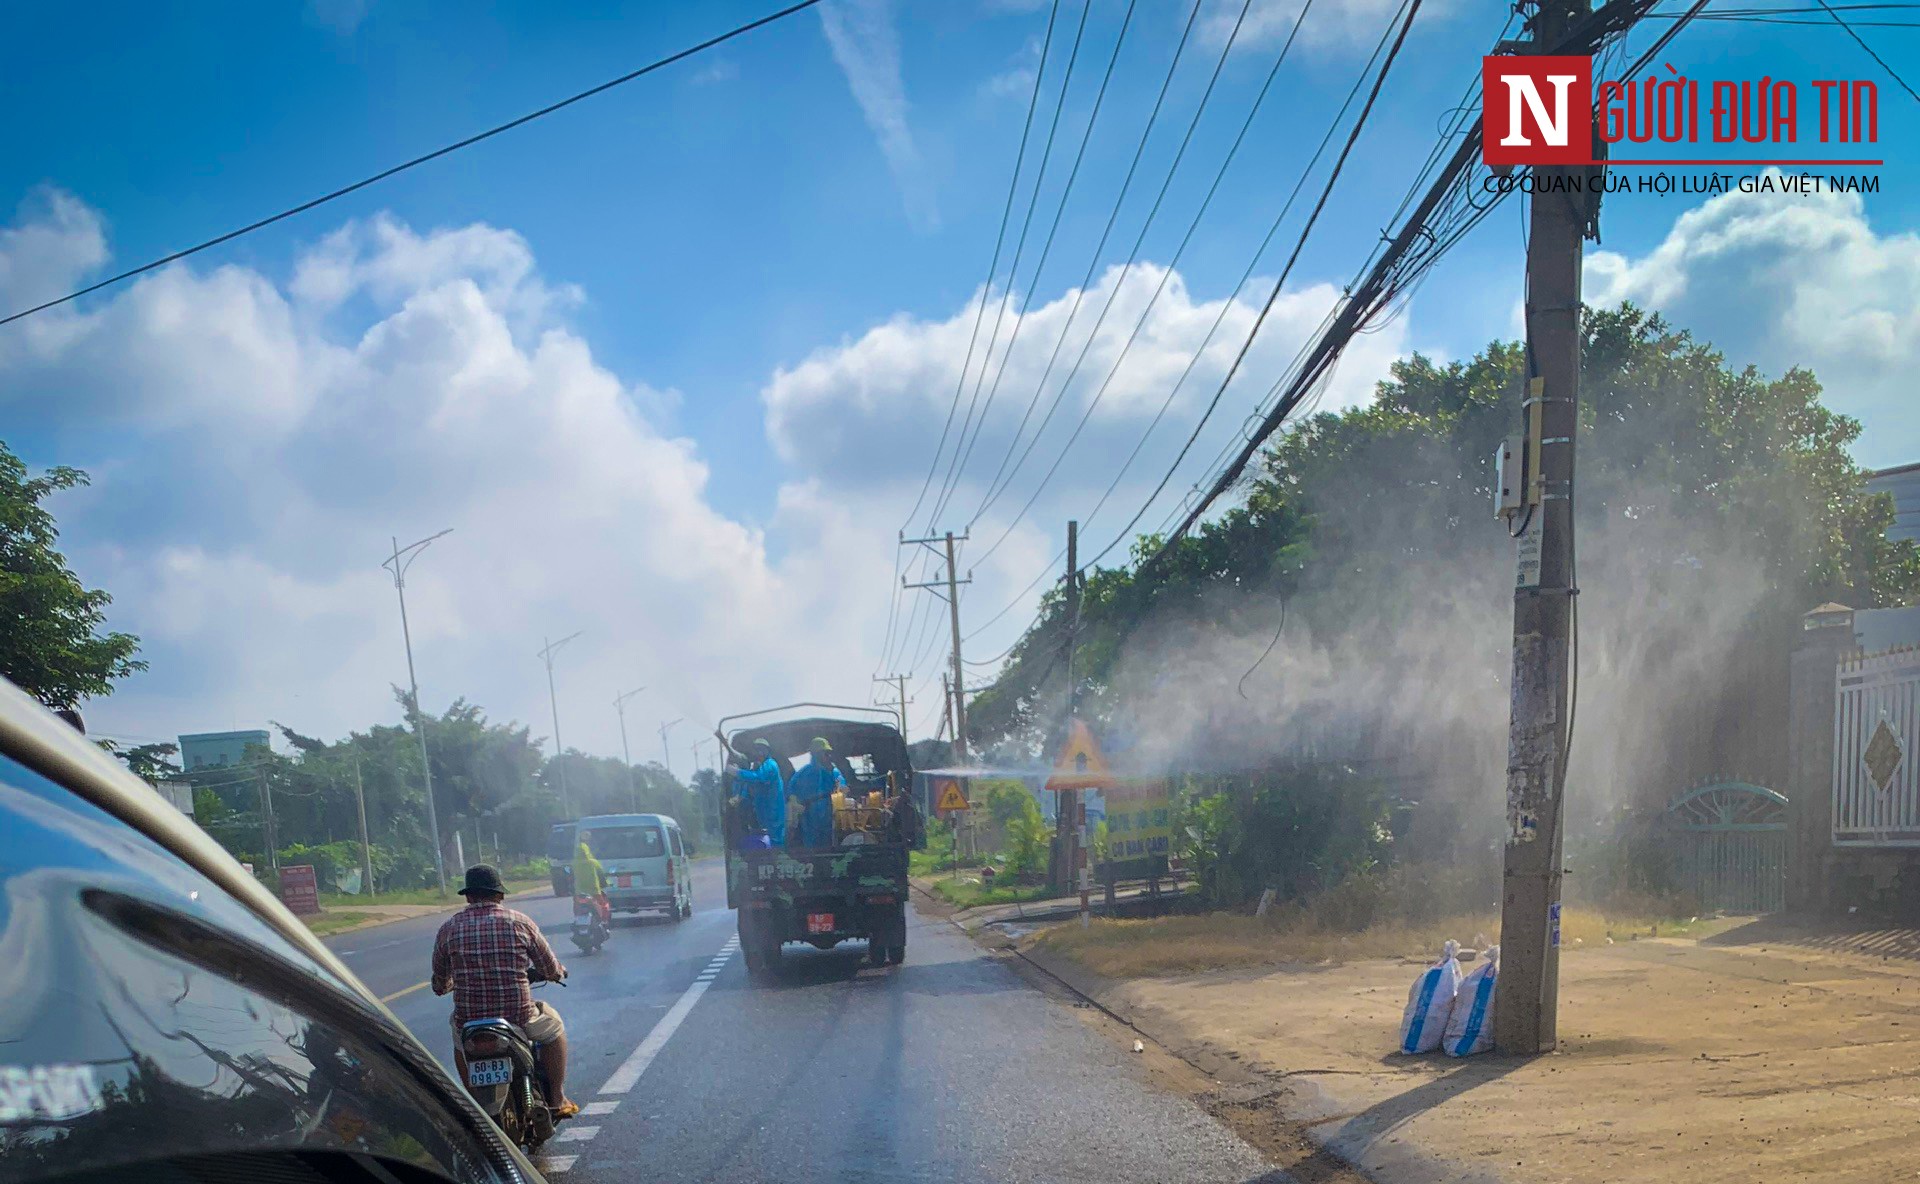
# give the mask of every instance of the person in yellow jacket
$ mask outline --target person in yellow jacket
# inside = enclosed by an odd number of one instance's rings
[[[599,861],[594,857],[586,840],[582,838],[577,844],[573,865],[574,891],[577,897],[586,897],[590,899],[604,922],[610,923],[610,902],[605,893],[607,878]]]

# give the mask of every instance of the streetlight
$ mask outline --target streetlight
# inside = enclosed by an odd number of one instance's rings
[[[624,718],[624,702],[644,691],[646,686],[616,696],[613,702],[619,717],[620,729],[631,801],[634,811],[638,812],[638,798]]]
[[[557,765],[560,777],[560,793],[564,815],[571,818],[572,814],[557,707],[557,694],[555,688],[553,669],[553,655],[562,646],[581,635],[582,631],[576,632],[555,642],[547,642],[538,655],[545,663],[549,686]]]
[[[411,647],[409,626],[404,596],[404,573],[430,543],[452,532],[451,527],[402,548],[398,545],[396,536],[390,536],[394,553],[381,565],[391,571],[399,602],[409,674],[409,681],[415,728],[421,752],[428,818],[437,880],[441,893],[446,891],[446,879],[431,778],[430,762]]]
[[[662,724],[659,729],[663,747],[664,766],[669,777],[672,777],[670,757],[670,751],[668,747],[667,735],[671,728],[684,721],[684,717]]]

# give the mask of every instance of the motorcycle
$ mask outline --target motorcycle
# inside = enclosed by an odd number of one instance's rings
[[[462,1025],[461,1042],[466,1065],[466,1085],[471,1096],[510,1140],[531,1154],[553,1135],[555,1123],[548,1101],[547,1077],[538,1055],[538,1045],[529,1039],[519,1026],[499,1017],[470,1020]],[[529,981],[539,982],[529,970]]]
[[[571,939],[583,954],[594,954],[610,938],[610,910],[605,910],[596,898],[577,894],[574,901],[574,913],[571,931]]]

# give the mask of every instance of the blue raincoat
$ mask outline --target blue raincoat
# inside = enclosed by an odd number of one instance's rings
[[[831,796],[836,790],[845,791],[846,785],[844,777],[831,763],[814,759],[795,773],[789,786],[789,793],[802,805],[804,812],[800,821],[799,846],[806,848],[830,848],[833,844],[833,817]]]
[[[784,846],[786,827],[786,795],[781,773],[775,760],[769,757],[756,766],[737,768],[734,774],[739,792],[746,797],[757,826],[766,831],[771,845],[777,847]]]

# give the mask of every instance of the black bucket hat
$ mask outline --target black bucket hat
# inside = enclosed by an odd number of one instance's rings
[[[470,898],[476,894],[499,895],[504,897],[506,893],[504,884],[498,870],[491,865],[479,864],[466,869],[464,885],[459,890],[459,894]]]

